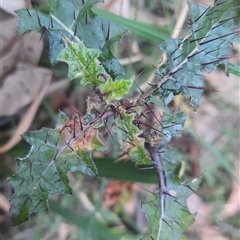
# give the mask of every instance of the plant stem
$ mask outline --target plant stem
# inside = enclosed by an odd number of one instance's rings
[[[160,160],[158,152],[156,146],[152,146],[150,143],[146,142],[145,145],[146,148],[150,154],[152,160],[154,164],[157,171],[158,183],[158,184],[160,188],[159,194],[161,214],[159,221],[159,225],[157,239],[160,239],[160,237],[162,230],[162,223],[165,222],[168,224],[165,219],[165,212],[164,214],[165,205],[166,195],[169,195],[169,192],[166,185],[165,180],[165,176],[164,171],[161,160]]]
[[[155,146],[151,146],[151,144],[146,142],[145,145],[146,148],[149,152],[152,160],[154,164],[157,171],[158,183],[161,190],[161,194],[169,193],[168,192],[165,182],[165,179],[164,170],[160,159],[156,148]]]

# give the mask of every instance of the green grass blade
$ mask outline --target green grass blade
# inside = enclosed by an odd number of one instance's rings
[[[231,166],[231,163],[225,159],[222,155],[212,144],[207,141],[206,141],[204,137],[203,138],[202,136],[201,141],[202,146],[208,150],[216,160],[218,165],[226,170],[230,176],[231,176],[238,182],[240,181],[236,175],[235,175],[233,166]]]
[[[99,16],[117,24],[129,30],[137,35],[146,39],[152,42],[160,43],[170,38],[169,34],[162,28],[158,27],[158,28],[153,26],[149,24],[143,23],[136,21],[128,19],[122,17],[106,11],[94,7],[93,9],[92,7],[93,12],[97,14]]]
[[[239,77],[240,77],[240,66],[235,65],[231,63],[229,65],[229,73],[230,73]]]
[[[98,170],[99,176],[102,177],[113,179],[114,179],[139,182],[148,183],[157,183],[157,179],[155,171],[155,169],[144,170],[140,170],[136,167],[134,162],[130,161],[123,161],[117,162],[113,161],[116,159],[106,158],[94,158],[94,162]]]

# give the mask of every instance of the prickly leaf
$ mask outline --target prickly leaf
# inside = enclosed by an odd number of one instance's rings
[[[134,115],[132,114],[127,114],[123,109],[120,113],[121,118],[120,122],[119,127],[121,127],[121,129],[125,130],[129,136],[129,139],[134,139],[132,138],[136,137],[139,132],[139,129],[135,126],[134,126],[132,122],[134,118]]]
[[[74,43],[72,43],[67,40],[66,41],[66,48],[63,49],[58,56],[57,60],[62,61],[67,63],[69,67],[68,76],[71,81],[74,78],[76,74],[82,72],[81,85],[84,86],[89,83],[92,86],[97,86],[102,83],[102,80],[101,80],[97,77],[102,74],[106,74],[106,73],[105,69],[101,66],[99,61],[98,58],[100,51],[96,49],[94,49],[86,48],[82,42]]]
[[[130,145],[129,143],[129,154],[132,160],[137,163],[140,164],[152,164],[152,162],[150,158],[148,157],[144,147],[144,140],[140,138],[136,137]]]
[[[99,148],[99,140],[96,145],[96,132],[82,132],[78,129],[79,123],[76,118],[70,121],[64,113],[60,112],[57,125],[55,129],[44,128],[40,130],[26,133],[22,136],[28,143],[32,145],[29,153],[25,158],[16,160],[18,168],[17,173],[11,177],[9,181],[13,188],[14,193],[11,199],[11,207],[10,211],[12,216],[13,225],[19,225],[28,220],[30,214],[39,210],[47,210],[48,206],[48,199],[53,195],[59,193],[64,193],[71,194],[72,192],[67,176],[68,171],[75,172],[79,172],[96,177],[97,175],[97,171],[91,157],[91,151]]]
[[[122,35],[126,33],[126,30],[110,22],[95,15],[90,8],[97,2],[104,2],[101,0],[91,0],[85,1],[67,0],[49,0],[49,14],[47,14],[40,12],[35,9],[23,9],[15,11],[19,17],[19,22],[18,31],[20,35],[30,30],[37,31],[42,30],[47,33],[50,45],[50,50],[49,54],[51,63],[55,63],[58,55],[64,47],[63,35],[73,42],[79,42],[81,39],[87,48],[104,49],[103,53],[100,57],[103,64],[107,71],[113,78],[124,75],[124,71],[119,62],[113,55],[110,49],[112,45],[121,39]]]
[[[232,5],[232,1],[220,0],[215,2],[214,6],[205,7],[189,3],[191,18],[191,30],[188,36],[183,39],[171,39],[165,42],[160,45],[160,50],[166,52],[168,59],[166,64],[155,71],[163,83],[158,91],[159,95],[166,104],[170,102],[176,94],[181,94],[190,96],[192,101],[193,108],[196,109],[200,102],[203,85],[202,71],[206,71],[209,73],[215,69],[218,64],[225,64],[226,71],[228,68],[228,52],[229,46],[235,36],[237,31],[234,30],[234,26]]]
[[[180,134],[183,128],[184,124],[186,120],[186,115],[185,113],[180,111],[181,112],[171,113],[164,113],[162,117],[161,122],[158,126],[158,128],[161,132],[162,141],[163,141],[166,143],[170,141],[173,136],[181,135]]]
[[[116,81],[114,81],[110,78],[108,78],[104,84],[101,84],[100,89],[104,97],[107,104],[109,104],[114,100],[120,100],[124,95],[128,93],[132,85],[133,81],[133,79],[123,79]]]
[[[187,207],[186,199],[196,190],[199,184],[200,179],[195,179],[190,182],[186,183],[181,183],[180,179],[172,173],[167,173],[166,178],[166,184],[169,191],[170,196],[165,194],[160,194],[158,190],[155,195],[155,199],[151,201],[145,202],[142,204],[142,208],[145,213],[151,229],[148,235],[143,238],[143,240],[162,239],[160,240],[178,239],[182,234],[194,220],[194,216],[189,211]]]

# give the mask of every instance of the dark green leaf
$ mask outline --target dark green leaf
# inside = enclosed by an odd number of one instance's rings
[[[30,30],[39,31],[41,29],[46,32],[49,38],[50,46],[50,57],[51,63],[55,62],[58,55],[64,47],[63,36],[68,38],[71,42],[78,42],[82,40],[85,46],[89,48],[99,49],[103,49],[103,53],[100,57],[101,61],[106,70],[113,78],[124,75],[123,69],[116,58],[112,54],[110,48],[112,45],[121,39],[122,35],[126,33],[126,30],[95,15],[91,10],[94,3],[103,1],[99,0],[89,0],[85,3],[82,1],[71,0],[67,1],[63,0],[49,0],[50,10],[50,14],[48,15],[33,9],[24,9],[16,11],[19,17],[19,22],[18,31],[20,35]]]
[[[10,178],[10,182],[15,192],[11,199],[11,207],[10,211],[12,216],[13,225],[18,225],[27,220],[30,214],[38,210],[47,210],[47,200],[53,195],[57,193],[64,193],[71,194],[72,190],[69,184],[67,176],[67,171],[80,172],[92,176],[97,176],[97,170],[91,158],[91,153],[87,149],[76,149],[76,146],[79,148],[79,146],[87,147],[89,145],[83,143],[76,145],[78,142],[80,137],[73,138],[73,133],[67,135],[65,129],[63,124],[69,123],[69,127],[71,123],[68,119],[65,114],[61,112],[59,115],[59,120],[56,129],[50,129],[44,128],[40,130],[26,133],[22,136],[28,143],[32,145],[30,152],[25,158],[16,160],[17,162],[18,170],[16,174]]]
[[[186,114],[183,112],[178,112],[174,113],[168,113],[170,114],[164,113],[163,115],[160,123],[158,128],[161,132],[161,137],[163,138],[162,142],[163,141],[166,143],[170,141],[173,136],[181,135],[180,134],[181,132],[183,127],[186,120]]]
[[[167,65],[156,70],[156,73],[164,82],[159,90],[159,95],[166,104],[170,102],[176,94],[190,95],[194,109],[199,105],[203,86],[203,82],[202,71],[206,71],[209,73],[215,69],[220,64],[225,64],[226,73],[228,73],[228,48],[236,34],[234,29],[233,12],[231,9],[232,5],[232,1],[218,0],[214,6],[208,8],[189,3],[192,24],[190,34],[183,39],[171,39],[165,42],[160,45],[160,50],[166,52],[168,58]],[[163,70],[166,70],[166,66],[168,70],[166,74]]]

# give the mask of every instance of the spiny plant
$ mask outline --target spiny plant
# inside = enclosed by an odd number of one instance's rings
[[[180,94],[191,98],[191,105],[195,111],[198,107],[203,89],[203,70],[209,73],[222,63],[228,73],[228,48],[237,33],[234,26],[232,1],[219,0],[209,7],[199,6],[189,2],[191,27],[188,35],[182,39],[170,39],[160,44],[159,49],[167,54],[167,61],[155,70],[156,82],[149,84],[149,88],[144,91],[139,88],[140,93],[137,98],[129,97],[131,88],[134,82],[134,77],[127,77],[119,61],[114,56],[111,50],[111,46],[120,40],[127,31],[113,23],[99,17],[91,11],[93,4],[102,0],[49,0],[49,14],[42,13],[35,9],[26,9],[18,10],[19,22],[18,31],[20,35],[30,30],[36,31],[43,30],[49,38],[50,48],[49,54],[51,63],[64,62],[69,65],[68,76],[71,81],[77,74],[81,73],[80,86],[89,85],[94,91],[94,96],[90,96],[86,99],[87,107],[86,114],[82,116],[76,113],[70,120],[64,112],[59,112],[55,129],[43,128],[39,130],[25,133],[21,136],[31,145],[30,153],[24,158],[16,159],[18,169],[16,174],[11,177],[9,181],[14,191],[11,201],[11,214],[14,227],[28,220],[30,214],[39,210],[48,210],[48,199],[56,193],[73,194],[67,176],[68,171],[79,172],[95,177],[99,174],[92,158],[92,151],[107,151],[106,144],[104,140],[106,130],[113,138],[118,140],[120,148],[138,165],[152,165],[157,171],[159,189],[155,193],[155,199],[141,204],[150,225],[150,231],[143,239],[178,239],[181,235],[193,221],[195,217],[188,211],[186,200],[191,193],[196,191],[200,180],[196,179],[188,182],[181,181],[178,176],[178,166],[174,156],[167,146],[172,137],[180,134],[186,119],[186,114],[180,110],[172,111],[167,106],[174,97]],[[152,108],[152,98],[159,98],[158,102],[165,105],[163,116],[158,116]]]

